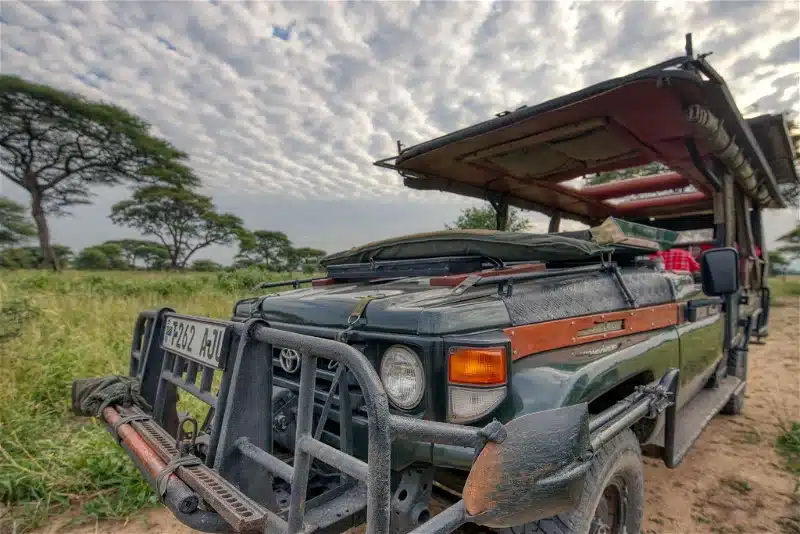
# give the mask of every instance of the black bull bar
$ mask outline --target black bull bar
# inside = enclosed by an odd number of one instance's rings
[[[367,534],[390,533],[392,504],[390,455],[393,439],[474,448],[474,461],[460,501],[413,529],[414,534],[451,532],[467,522],[493,527],[508,527],[567,511],[577,503],[594,452],[638,419],[656,416],[668,406],[667,419],[675,419],[673,400],[677,391],[677,369],[590,419],[586,403],[523,416],[503,425],[496,421],[482,428],[429,421],[392,414],[380,378],[365,355],[345,343],[271,328],[259,318],[242,323],[179,315],[167,308],[140,313],[134,333],[130,375],[136,378],[143,396],[153,406],[150,413],[136,406],[107,406],[102,413],[103,421],[177,518],[188,526],[206,532],[270,532],[291,533],[340,530],[343,518],[365,520]],[[273,367],[272,348],[293,349],[301,358],[293,459],[291,465],[273,454]],[[171,317],[203,321],[225,327],[223,355],[218,366],[204,364],[163,347],[165,321]],[[366,462],[353,455],[350,395],[341,393],[348,380],[345,368],[353,374],[363,396],[368,423],[368,449]],[[211,407],[205,422],[188,433],[186,423],[176,412],[177,388],[190,393]],[[315,379],[318,357],[337,362],[336,376],[314,430]],[[339,471],[342,484],[307,501],[307,488],[314,458]],[[338,383],[341,437],[339,449],[319,440]],[[272,491],[274,478],[290,483],[289,502],[278,503]],[[218,395],[211,394],[214,372],[222,372]]]

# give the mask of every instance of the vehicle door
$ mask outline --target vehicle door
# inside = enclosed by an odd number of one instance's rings
[[[698,391],[702,389],[714,372],[724,353],[724,317],[722,313],[722,299],[704,294],[700,285],[695,283],[691,275],[673,274],[672,280],[675,286],[678,305],[678,331],[680,351],[680,389],[678,401],[679,407],[690,400]]]

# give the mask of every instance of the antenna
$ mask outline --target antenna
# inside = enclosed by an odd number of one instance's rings
[[[693,53],[692,33],[687,33],[685,36],[685,46],[686,56],[693,59],[694,58]]]

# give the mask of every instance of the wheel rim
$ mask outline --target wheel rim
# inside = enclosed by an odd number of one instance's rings
[[[626,534],[626,514],[627,488],[623,480],[616,476],[604,489],[599,502],[596,508],[592,524],[591,534]]]

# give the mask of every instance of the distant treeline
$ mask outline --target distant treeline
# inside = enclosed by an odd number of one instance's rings
[[[225,266],[209,259],[198,259],[177,269],[208,272],[256,267],[271,272],[319,272],[319,260],[325,255],[325,251],[305,247],[296,249],[283,232],[257,231],[242,235],[239,244],[239,251],[232,264]],[[152,271],[175,270],[170,261],[170,251],[167,246],[153,241],[134,239],[112,240],[85,248],[77,252],[67,246],[56,244],[52,246],[61,267],[82,270],[147,270]],[[8,246],[0,249],[0,269],[35,269],[50,268],[49,264],[42,256],[41,247],[29,246]]]

